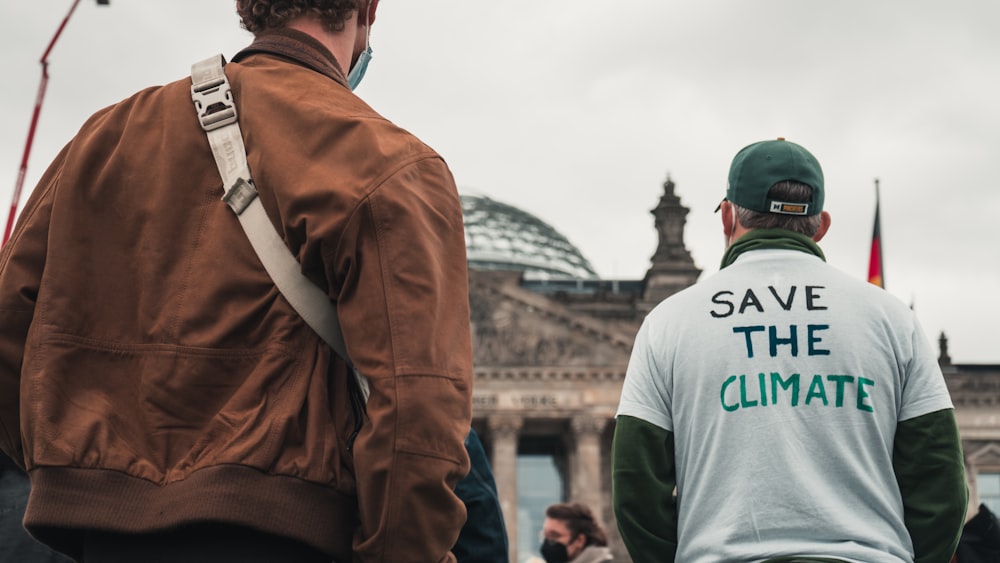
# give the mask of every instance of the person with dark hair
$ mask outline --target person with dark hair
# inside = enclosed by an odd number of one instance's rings
[[[947,563],[956,548],[967,502],[961,442],[949,393],[935,355],[911,308],[877,286],[850,277],[827,264],[819,245],[832,223],[825,206],[824,175],[817,159],[801,145],[780,139],[753,143],[738,152],[731,163],[725,200],[719,206],[726,247],[719,273],[663,301],[649,313],[638,331],[623,386],[612,445],[613,507],[622,537],[634,563],[811,562]]]
[[[543,526],[543,541],[540,551],[546,563],[607,563],[613,561],[612,554],[607,546],[607,537],[604,528],[598,521],[589,507],[580,503],[558,503],[549,506],[546,510],[546,516]]]
[[[470,470],[465,441],[471,422],[472,354],[463,218],[457,187],[445,161],[431,148],[377,113],[353,92],[368,67],[378,0],[237,0],[237,12],[254,40],[225,66],[221,56],[195,62],[193,76],[142,91],[93,115],[47,169],[0,256],[0,446],[32,479],[24,526],[36,539],[87,563],[130,561],[211,562],[451,562],[467,510],[453,488]],[[351,366],[278,287],[241,224],[245,205],[261,212],[268,232],[323,305],[335,304]],[[221,181],[243,159],[234,135],[216,145],[212,127],[227,114],[238,126],[252,178],[239,182]]]

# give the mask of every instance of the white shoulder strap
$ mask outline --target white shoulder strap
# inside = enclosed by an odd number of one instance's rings
[[[278,289],[308,325],[352,367],[366,401],[369,394],[368,380],[355,370],[347,352],[335,305],[324,292],[301,273],[301,267],[268,218],[258,197],[250,172],[231,88],[223,69],[226,60],[220,54],[192,65],[192,97],[199,120],[208,137],[223,183],[223,201],[235,212],[255,251]]]

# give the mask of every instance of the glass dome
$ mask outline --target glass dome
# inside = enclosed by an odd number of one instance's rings
[[[550,225],[521,209],[478,195],[461,195],[469,268],[479,270],[522,270],[528,279],[596,279],[598,275],[576,247]]]

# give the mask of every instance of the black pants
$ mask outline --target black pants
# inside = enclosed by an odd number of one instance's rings
[[[69,558],[55,552],[32,538],[23,528],[22,523],[30,489],[30,479],[0,452],[0,562],[33,563],[71,563]]]
[[[203,524],[155,534],[125,534],[88,531],[84,542],[83,563],[222,563],[230,562],[255,563],[332,563],[329,556],[303,543],[290,539],[263,533],[241,527],[215,524]]]

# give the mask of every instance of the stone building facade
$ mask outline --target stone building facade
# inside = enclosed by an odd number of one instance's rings
[[[527,505],[529,488],[540,486],[534,474],[523,472],[522,461],[538,455],[552,460],[559,490],[549,491],[552,501],[578,501],[586,503],[604,520],[616,561],[629,561],[615,524],[610,495],[610,453],[615,414],[633,340],[644,315],[661,300],[694,283],[700,274],[682,238],[688,210],[675,193],[675,184],[667,178],[659,202],[651,212],[659,243],[643,280],[601,280],[575,247],[548,225],[528,213],[484,197],[463,196],[470,270],[470,297],[475,368],[473,424],[485,443],[496,478],[511,546],[510,562],[523,563],[537,551],[543,504]],[[980,497],[1000,502],[1000,365],[954,365],[947,353],[947,339],[941,335],[941,365],[953,396],[971,474],[981,474]]]

